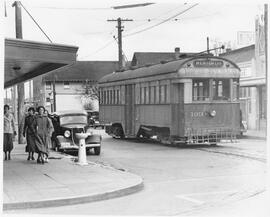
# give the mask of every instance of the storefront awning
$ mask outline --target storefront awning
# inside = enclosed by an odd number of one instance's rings
[[[7,88],[16,84],[33,78],[64,66],[72,63],[76,61],[78,47],[74,46],[58,44],[46,43],[40,42],[30,41],[19,39],[5,39],[5,80],[4,87]]]

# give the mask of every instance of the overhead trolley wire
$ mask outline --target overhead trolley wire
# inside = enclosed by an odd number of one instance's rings
[[[198,5],[200,3],[197,3],[184,10],[164,20],[156,24],[151,26],[135,32],[128,34],[127,34],[122,37],[126,37],[141,33],[142,32],[146,31],[162,24],[169,21],[170,20],[180,15],[185,13],[186,12],[190,10],[194,7]]]

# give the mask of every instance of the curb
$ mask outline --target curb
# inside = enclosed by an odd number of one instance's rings
[[[40,201],[27,202],[9,203],[3,203],[3,211],[12,210],[37,208],[54,207],[72,205],[92,202],[96,202],[98,201],[111,199],[128,195],[135,193],[143,189],[144,185],[143,180],[140,176],[140,181],[136,184],[126,188],[120,189],[99,194],[86,195],[76,196],[78,197],[61,198],[48,200]]]

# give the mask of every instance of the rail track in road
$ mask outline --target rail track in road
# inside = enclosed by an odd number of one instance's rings
[[[223,150],[225,151],[209,148],[194,148],[197,150],[208,152],[220,154],[231,156],[235,156],[236,157],[249,159],[259,161],[265,163],[268,161],[264,158],[260,156],[257,156],[250,154],[238,152],[234,152]]]

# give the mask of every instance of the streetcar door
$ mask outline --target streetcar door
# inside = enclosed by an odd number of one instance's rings
[[[182,83],[173,83],[171,91],[172,89],[171,98],[172,96],[171,102],[172,100],[171,107],[171,136],[183,136],[184,134],[184,127],[185,129],[184,123],[185,125],[184,116],[184,84]]]
[[[134,136],[135,134],[135,96],[135,85],[131,84],[132,85],[126,85],[125,88],[125,135],[128,136]]]

